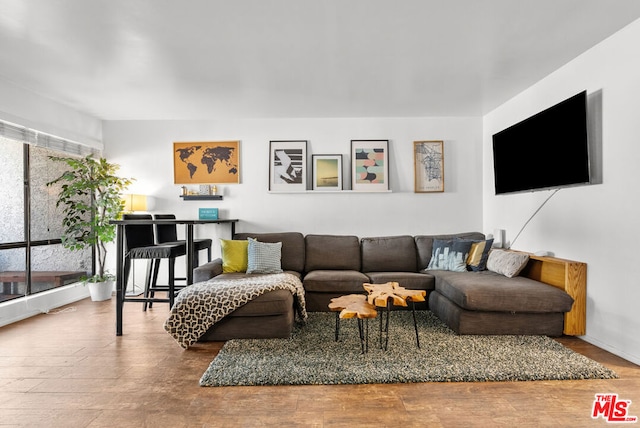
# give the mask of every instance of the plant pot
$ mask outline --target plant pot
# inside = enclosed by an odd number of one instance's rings
[[[113,286],[114,282],[110,280],[111,281],[95,282],[89,282],[87,283],[92,301],[102,301],[111,299],[113,290]]]

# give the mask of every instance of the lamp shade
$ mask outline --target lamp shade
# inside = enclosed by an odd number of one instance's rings
[[[122,199],[124,203],[124,211],[126,212],[147,211],[147,195],[131,194],[123,194]]]

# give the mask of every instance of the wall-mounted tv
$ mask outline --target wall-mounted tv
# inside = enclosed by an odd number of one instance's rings
[[[493,149],[495,192],[499,194],[557,188],[590,182],[589,151],[587,133],[587,107],[586,90],[493,135]]]

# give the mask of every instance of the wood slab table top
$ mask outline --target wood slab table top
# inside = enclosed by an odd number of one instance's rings
[[[377,317],[377,312],[374,306],[367,302],[367,296],[362,294],[350,294],[331,299],[331,301],[328,306],[330,310],[335,312],[340,311],[339,317],[345,319],[356,317],[360,319],[373,318]]]
[[[388,282],[383,284],[376,284],[364,283],[363,286],[368,293],[367,299],[369,303],[378,307],[386,307],[390,299],[394,306],[407,306],[407,298],[414,302],[425,302],[426,290],[414,290],[401,287],[398,282]]]

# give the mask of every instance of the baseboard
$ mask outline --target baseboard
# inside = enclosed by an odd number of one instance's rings
[[[579,336],[579,338],[589,343],[624,359],[635,364],[640,365],[640,356],[627,353],[617,348],[611,346],[599,340],[587,335]]]
[[[32,295],[0,303],[0,327],[37,315],[48,312],[52,309],[66,305],[89,297],[89,292],[87,287],[80,283],[76,283]]]

